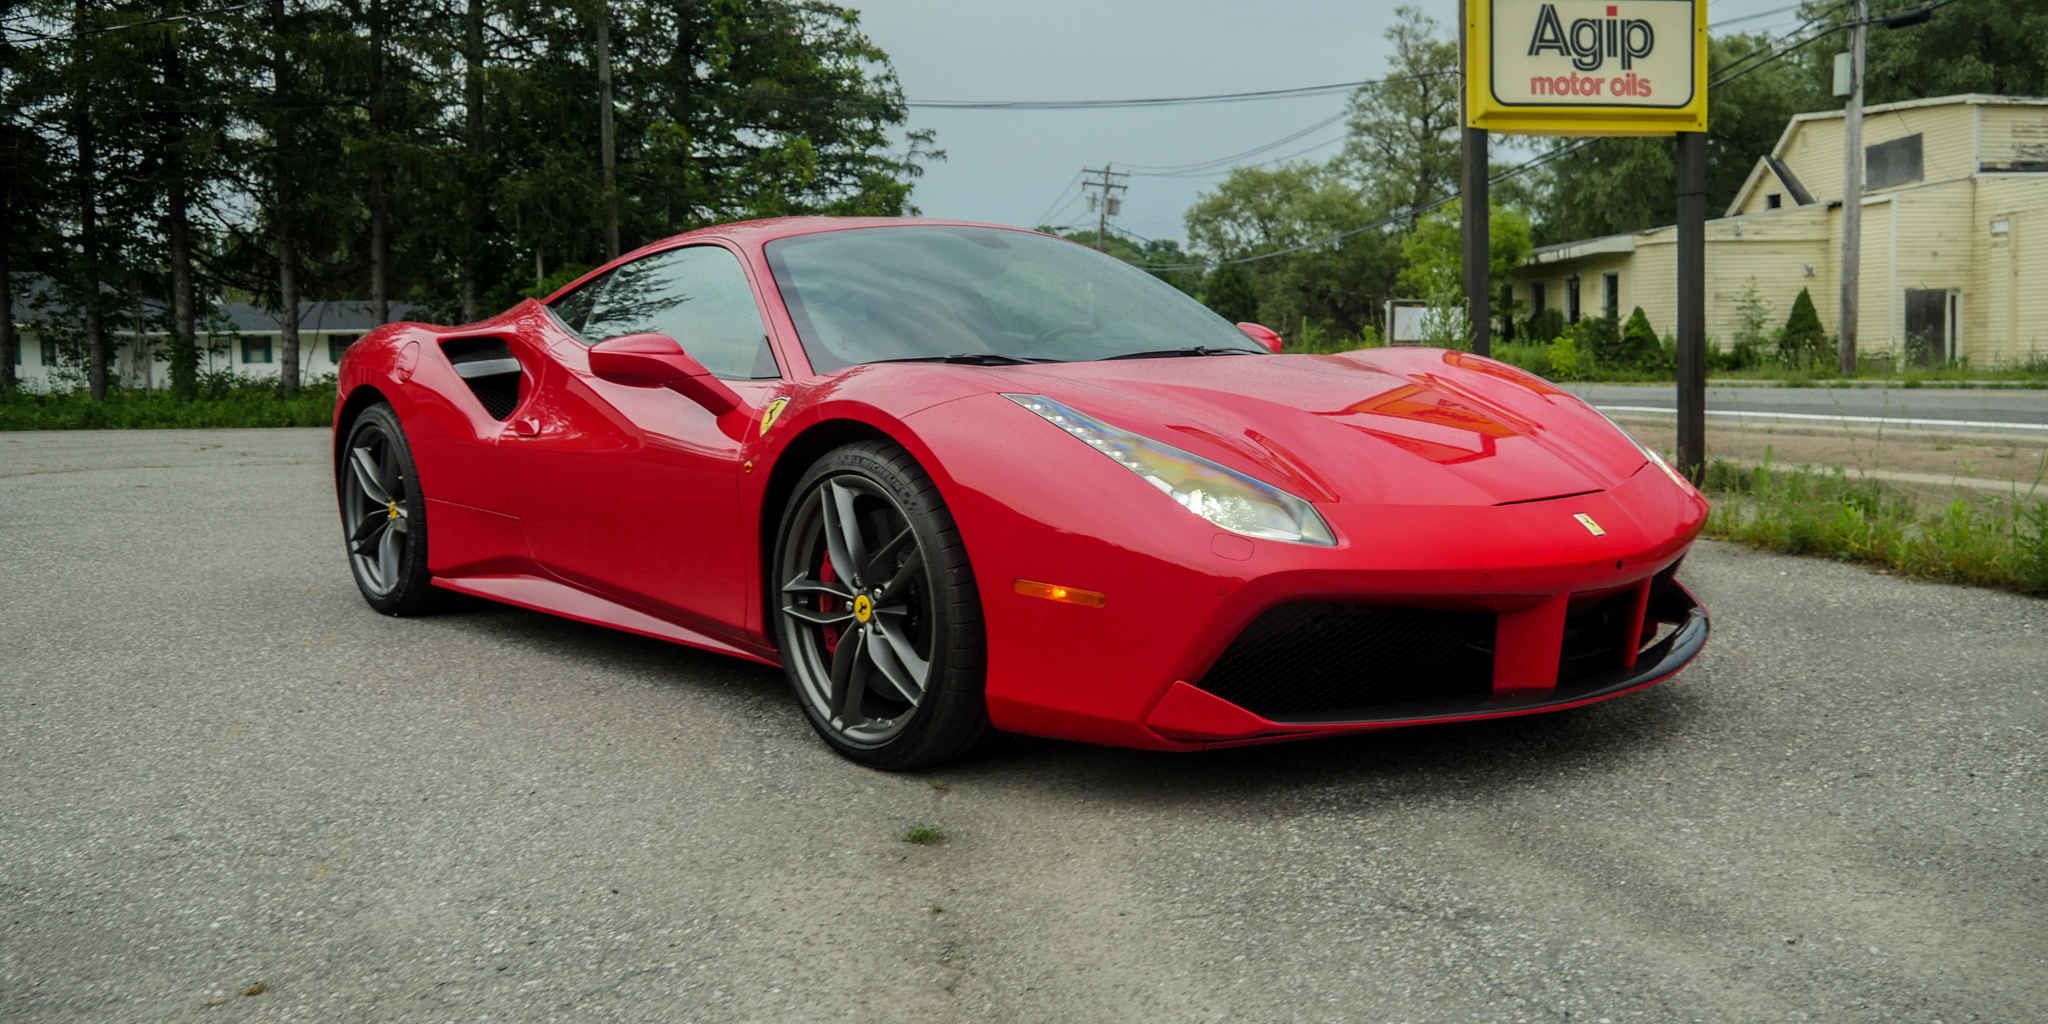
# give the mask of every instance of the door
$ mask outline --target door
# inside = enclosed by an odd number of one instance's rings
[[[1904,294],[1904,325],[1906,337],[1906,361],[1911,366],[1926,367],[1947,362],[1951,357],[1950,310],[1950,292],[1937,289],[1907,289]]]
[[[749,552],[738,514],[739,432],[686,397],[666,389],[626,387],[590,375],[587,346],[610,337],[641,332],[668,333],[711,372],[732,382],[780,377],[752,291],[738,258],[723,247],[703,245],[655,253],[615,269],[594,292],[565,295],[546,348],[563,370],[505,444],[517,466],[521,520],[535,561],[567,582],[663,617],[723,633],[736,633],[744,622]]]

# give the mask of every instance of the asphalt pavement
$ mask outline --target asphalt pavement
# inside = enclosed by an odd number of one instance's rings
[[[2048,390],[1997,390],[1914,388],[1804,388],[1733,386],[1709,386],[1706,399],[1709,421],[1728,426],[1739,421],[1759,424],[1861,426],[1893,425],[1927,429],[2048,435]],[[1566,388],[1611,414],[1676,411],[1676,385],[1565,384]]]
[[[1682,573],[1715,614],[1715,638],[1694,668],[1652,691],[1564,714],[1197,755],[1160,755],[1033,741],[933,773],[891,776],[847,764],[814,739],[775,670],[522,611],[480,604],[424,620],[383,619],[360,603],[343,564],[321,431],[0,434],[0,1021],[756,1021],[1943,1022],[2039,1020],[2048,1001],[2048,801],[2043,801],[2048,607],[2038,600],[1875,575],[1859,568],[1701,544]],[[918,823],[950,834],[930,847],[900,841]]]

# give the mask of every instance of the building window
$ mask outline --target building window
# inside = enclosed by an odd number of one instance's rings
[[[45,367],[55,366],[58,362],[58,347],[56,341],[49,339],[41,339],[40,344],[40,364]]]
[[[1603,316],[1611,320],[1618,319],[1620,299],[1619,294],[1619,273],[1607,273],[1602,276],[1603,290]]]
[[[1576,274],[1566,279],[1566,320],[1570,323],[1577,323],[1581,316],[1580,280]]]
[[[1921,180],[1923,176],[1923,159],[1922,136],[1917,134],[1865,148],[1865,176],[1867,189],[1876,190]]]
[[[337,365],[341,362],[343,355],[348,347],[361,337],[353,334],[328,334],[327,339],[329,361]]]
[[[1546,307],[1546,288],[1544,282],[1535,282],[1530,285],[1531,303],[1531,316],[1543,312]]]
[[[1782,194],[1778,193],[1768,193],[1765,198],[1765,207],[1769,210],[1774,210],[1782,208]]]
[[[245,364],[260,363],[266,364],[272,362],[272,339],[266,336],[244,336],[242,340],[241,362]]]

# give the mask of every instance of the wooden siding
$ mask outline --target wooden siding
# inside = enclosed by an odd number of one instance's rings
[[[1978,153],[1980,170],[1987,172],[2014,171],[2037,171],[2048,169],[2048,106],[1984,105],[1977,108],[1980,119]]]

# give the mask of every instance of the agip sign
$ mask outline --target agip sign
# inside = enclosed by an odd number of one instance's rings
[[[1706,2],[1700,0],[1467,0],[1467,109],[1469,126],[1499,133],[1569,135],[1657,135],[1706,130]]]

